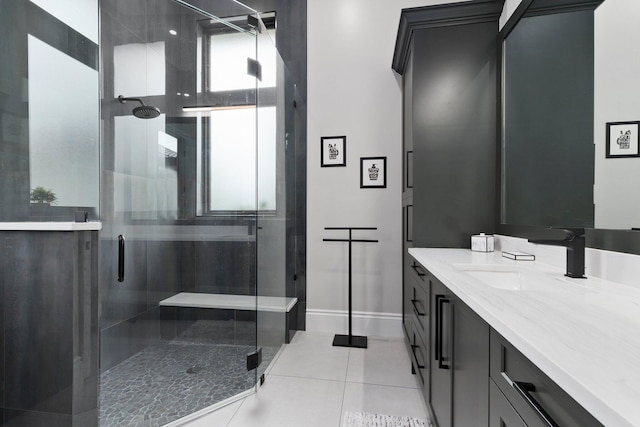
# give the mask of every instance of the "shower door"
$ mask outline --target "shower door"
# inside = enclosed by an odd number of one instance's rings
[[[257,354],[257,273],[258,155],[256,151],[257,117],[256,78],[246,73],[256,56],[256,32],[246,21],[251,10],[232,0],[215,3],[216,10],[200,10],[188,2],[168,0],[101,0],[102,173],[101,182],[101,214],[103,222],[100,270],[100,426],[157,426],[174,423],[254,388],[257,369],[247,370]],[[144,120],[135,116],[133,109],[142,105],[159,108],[160,116]],[[121,103],[118,96],[137,99]],[[235,16],[243,19],[221,19],[217,16]]]
[[[257,107],[258,130],[257,139],[258,164],[257,201],[259,208],[257,219],[257,290],[258,300],[257,323],[257,344],[263,355],[263,363],[258,370],[259,378],[265,372],[280,348],[290,337],[289,329],[293,329],[296,310],[295,287],[295,273],[291,267],[295,266],[293,239],[295,227],[295,206],[293,202],[293,194],[289,191],[295,165],[294,88],[285,65],[276,48],[274,23],[270,15],[262,15],[259,20],[259,31],[257,37],[257,57],[262,69],[262,78],[258,80]]]

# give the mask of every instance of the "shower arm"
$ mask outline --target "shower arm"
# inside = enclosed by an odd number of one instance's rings
[[[124,104],[128,101],[135,101],[139,102],[142,106],[146,106],[143,101],[139,98],[132,98],[124,97],[121,95],[119,95],[118,98],[119,102],[123,104]]]

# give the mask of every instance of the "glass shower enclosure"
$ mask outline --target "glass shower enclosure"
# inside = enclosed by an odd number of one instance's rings
[[[287,123],[287,109],[293,108],[293,85],[275,46],[275,17],[261,14],[235,1],[206,2],[169,0],[142,1],[101,0],[100,74],[101,78],[101,217],[103,225],[100,241],[100,426],[175,425],[256,388],[266,367],[289,337],[296,301],[286,287],[287,237],[296,218],[287,201],[287,139],[293,137],[293,125]],[[155,117],[145,118],[138,109]]]
[[[260,13],[234,0],[14,0],[0,3],[0,205],[0,426],[46,425],[83,427],[180,425],[219,406],[257,390],[265,370],[296,329],[295,248],[296,213],[295,166],[301,100],[274,43],[277,32],[274,14]]]

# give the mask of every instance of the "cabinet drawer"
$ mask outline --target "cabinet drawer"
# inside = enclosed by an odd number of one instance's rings
[[[410,345],[412,342],[414,330],[414,321],[412,317],[413,316],[406,316],[405,314],[405,321],[403,321],[403,325],[405,334],[408,341]]]
[[[418,376],[423,387],[428,380],[427,374],[428,370],[427,363],[428,365],[428,350],[420,334],[415,332],[415,326],[412,335],[412,339],[410,340],[411,354],[410,353],[413,369]]]
[[[490,400],[489,423],[489,427],[527,427],[527,426],[496,385],[491,379],[490,382]]]
[[[410,269],[409,267],[410,273],[410,277],[412,277],[417,283],[426,288],[428,281],[428,271],[417,262],[411,258]]]
[[[596,427],[603,427],[600,423],[538,368],[496,332],[492,329],[491,333],[490,356],[490,375],[492,379],[526,424],[531,427],[567,426]]]
[[[411,279],[410,295],[411,299],[410,300],[413,316],[415,323],[415,330],[425,342],[428,340],[429,322],[429,299],[427,290],[421,285],[417,283],[415,279]]]

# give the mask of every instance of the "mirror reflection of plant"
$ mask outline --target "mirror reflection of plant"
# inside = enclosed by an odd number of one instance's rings
[[[57,199],[56,194],[51,190],[45,188],[41,186],[37,186],[31,190],[30,195],[30,199],[32,203],[48,203],[53,204]]]

